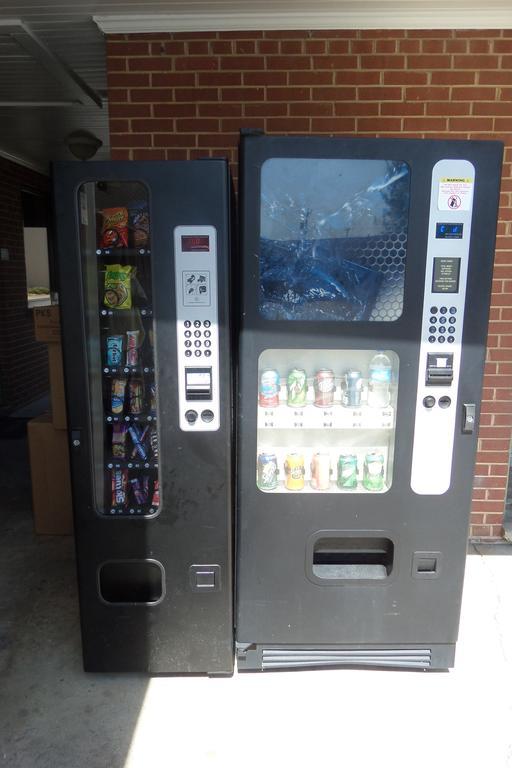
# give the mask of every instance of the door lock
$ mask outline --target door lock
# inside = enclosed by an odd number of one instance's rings
[[[476,404],[464,403],[463,406],[462,433],[467,434],[471,434],[474,432],[476,424]]]

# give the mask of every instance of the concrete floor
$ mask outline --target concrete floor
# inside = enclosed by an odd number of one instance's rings
[[[512,768],[512,545],[471,547],[467,565],[460,636],[455,670],[446,673],[346,670],[235,675],[232,679],[145,678],[137,676],[95,676],[82,673],[73,548],[70,538],[33,536],[30,513],[30,481],[26,467],[26,442],[19,436],[0,442],[1,467],[0,572],[0,764],[9,768],[237,768],[292,768],[307,766],[449,768],[453,767]]]

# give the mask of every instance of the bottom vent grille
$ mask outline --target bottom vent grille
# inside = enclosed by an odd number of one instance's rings
[[[263,649],[262,651],[262,669],[292,668],[307,667],[331,667],[343,665],[414,668],[425,668],[431,666],[431,649],[378,649],[365,650],[355,649],[345,650],[313,649]]]

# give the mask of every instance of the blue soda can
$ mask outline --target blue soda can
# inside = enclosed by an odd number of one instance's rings
[[[262,453],[258,455],[257,462],[257,487],[264,491],[273,490],[278,487],[278,475],[279,473],[276,454],[272,453]]]

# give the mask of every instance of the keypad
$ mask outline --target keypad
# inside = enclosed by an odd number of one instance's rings
[[[455,342],[455,338],[457,318],[456,316],[457,308],[453,307],[448,308],[444,306],[439,309],[433,305],[430,309],[429,325],[428,330],[429,334],[428,338],[428,342],[432,344],[437,343],[442,344],[447,343],[451,344]],[[445,316],[449,313],[449,317]]]
[[[203,321],[197,320],[192,321],[186,320],[183,324],[186,329],[183,333],[185,340],[184,344],[186,348],[185,354],[188,358],[193,355],[196,357],[210,357],[212,354],[211,345],[212,347],[212,340],[211,321],[207,320]],[[193,331],[189,330],[192,326],[195,330]],[[193,351],[189,348],[193,346]]]

